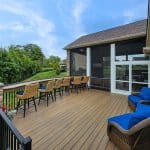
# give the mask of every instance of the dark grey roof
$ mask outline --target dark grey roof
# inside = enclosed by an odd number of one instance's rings
[[[65,47],[64,49],[68,50],[71,49],[76,48],[89,46],[101,44],[114,42],[123,40],[130,39],[138,37],[146,36],[147,19],[143,20],[128,24],[121,26],[106,30],[98,32],[83,36],[79,38],[70,44]]]

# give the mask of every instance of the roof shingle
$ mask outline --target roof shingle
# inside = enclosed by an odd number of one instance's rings
[[[130,39],[138,37],[146,36],[147,19],[146,19],[132,23],[117,27],[111,29],[105,30],[98,32],[83,36],[79,38],[65,47],[64,49],[68,50],[70,49],[83,47],[88,46],[96,45],[101,44],[114,42],[123,40],[128,39]]]

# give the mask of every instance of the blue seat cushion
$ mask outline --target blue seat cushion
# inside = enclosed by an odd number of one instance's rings
[[[137,124],[145,119],[149,118],[150,116],[150,105],[142,104],[139,103],[137,106],[136,111],[134,113],[130,113],[114,117],[108,119],[108,122],[114,122],[120,125],[123,129],[128,130],[133,127],[133,126]]]
[[[131,118],[129,122],[129,128],[133,127],[133,126],[142,121],[145,119],[149,118],[150,116],[150,105],[140,104],[140,103],[137,105],[136,112],[131,115]]]
[[[40,86],[39,89],[46,89],[48,87],[44,86]]]
[[[108,119],[108,121],[109,123],[114,122],[120,125],[123,129],[128,130],[129,128],[129,122],[131,118],[131,113],[127,113],[129,114],[126,114],[118,116],[113,117]]]
[[[143,87],[140,92],[139,97],[140,97],[144,100],[150,100],[150,88],[144,87]]]
[[[132,114],[131,113],[131,117],[129,121],[128,126],[129,129],[133,127],[135,125],[147,118],[144,113],[136,112]]]
[[[136,107],[137,105],[142,99],[141,97],[132,95],[129,95],[128,98],[128,100],[134,104]]]
[[[24,91],[18,91],[17,94],[19,95],[23,95],[24,93]]]

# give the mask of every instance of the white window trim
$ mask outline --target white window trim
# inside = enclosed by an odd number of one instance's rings
[[[148,87],[150,87],[150,61],[148,60],[134,61],[130,60],[132,61],[115,61],[115,43],[111,44],[110,44],[111,60],[111,92],[114,93],[122,94],[127,95],[131,94],[132,90],[132,83],[136,83],[136,82],[133,82],[132,79],[132,66],[135,65],[148,65],[148,83],[138,82],[137,83],[138,84],[148,84]],[[116,80],[116,65],[129,65],[129,81],[123,81],[121,80],[121,82],[129,82],[129,91],[125,91],[116,89],[116,81],[120,81],[120,80]]]

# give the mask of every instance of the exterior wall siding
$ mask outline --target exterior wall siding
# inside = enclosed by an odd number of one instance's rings
[[[67,50],[67,75],[70,76],[71,74],[71,54],[70,50]]]

